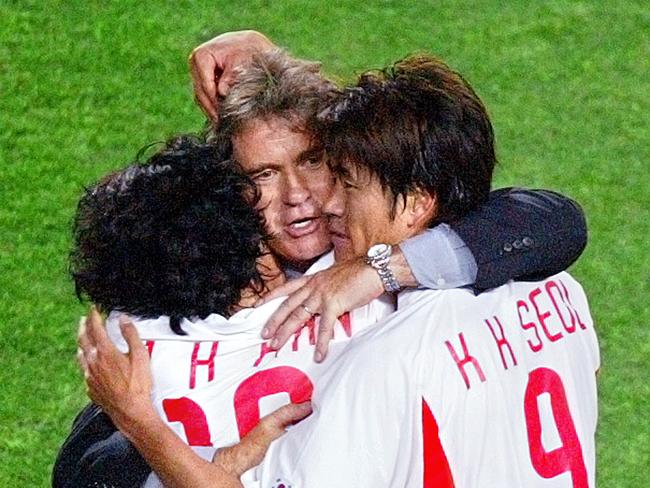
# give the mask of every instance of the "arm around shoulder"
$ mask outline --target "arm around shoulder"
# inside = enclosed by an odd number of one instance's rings
[[[570,198],[549,190],[532,190],[516,188],[504,188],[491,193],[487,202],[451,226],[472,252],[478,267],[475,290],[480,291],[502,285],[510,280],[537,280],[545,278],[566,269],[582,254],[587,242],[587,228],[584,214],[580,206]]]

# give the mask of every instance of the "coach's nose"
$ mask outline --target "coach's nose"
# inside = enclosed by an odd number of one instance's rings
[[[310,198],[311,194],[307,181],[304,175],[298,174],[298,172],[292,171],[288,171],[284,178],[282,195],[283,201],[286,205],[293,206],[298,206],[304,203]]]

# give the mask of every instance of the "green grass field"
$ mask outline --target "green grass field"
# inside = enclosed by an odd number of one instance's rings
[[[496,129],[500,163],[496,184],[553,188],[576,198],[586,210],[590,231],[589,247],[571,272],[585,285],[600,335],[603,364],[600,377],[600,424],[598,436],[598,475],[600,487],[645,487],[650,454],[650,270],[646,240],[650,232],[650,8],[643,1],[451,1],[310,2],[297,0],[272,1],[64,1],[4,0],[0,5],[0,384],[0,487],[47,486],[56,451],[67,433],[74,414],[87,401],[75,363],[75,324],[85,308],[76,301],[66,270],[70,222],[82,185],[131,160],[141,146],[178,132],[198,130],[204,120],[192,100],[185,59],[192,47],[221,31],[255,27],[300,56],[322,60],[327,72],[348,80],[361,69],[381,66],[408,53],[424,50],[436,53],[466,75],[489,106]]]

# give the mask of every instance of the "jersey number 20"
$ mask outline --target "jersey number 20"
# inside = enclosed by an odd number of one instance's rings
[[[288,366],[280,366],[258,372],[244,380],[238,387],[234,396],[234,408],[240,438],[245,436],[260,420],[259,399],[265,396],[286,391],[292,403],[300,403],[310,399],[313,391],[313,384],[306,374],[296,368]],[[163,400],[163,408],[169,422],[180,422],[183,426],[189,446],[212,446],[211,436],[206,416],[201,406],[188,397]]]

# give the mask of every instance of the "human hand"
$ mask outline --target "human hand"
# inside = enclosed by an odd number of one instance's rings
[[[315,354],[315,360],[320,363],[326,356],[329,342],[333,337],[334,326],[337,318],[346,312],[367,304],[384,293],[383,285],[376,271],[360,258],[336,264],[326,270],[290,281],[269,293],[256,305],[260,305],[280,296],[288,295],[287,299],[280,306],[268,321],[262,333],[263,338],[272,338],[270,345],[273,349],[280,349],[297,330],[314,315],[320,315]]]
[[[201,108],[211,120],[216,121],[218,117],[218,96],[225,96],[234,82],[238,67],[247,64],[255,53],[272,49],[276,46],[267,37],[260,33],[252,30],[244,30],[224,33],[196,47],[189,56],[189,62],[195,98]]]
[[[238,478],[245,472],[261,463],[272,441],[282,436],[289,425],[294,424],[308,416],[312,411],[310,401],[298,404],[289,404],[262,418],[258,424],[237,445],[217,450],[212,462],[220,467],[220,468]]]
[[[152,381],[147,350],[141,341],[133,324],[127,321],[120,323],[122,333],[129,347],[129,351],[126,355],[119,352],[108,337],[103,320],[96,309],[92,307],[87,318],[81,322],[78,334],[78,359],[83,370],[89,397],[103,408],[118,426],[126,424],[133,418],[145,418],[154,411],[151,401]]]

